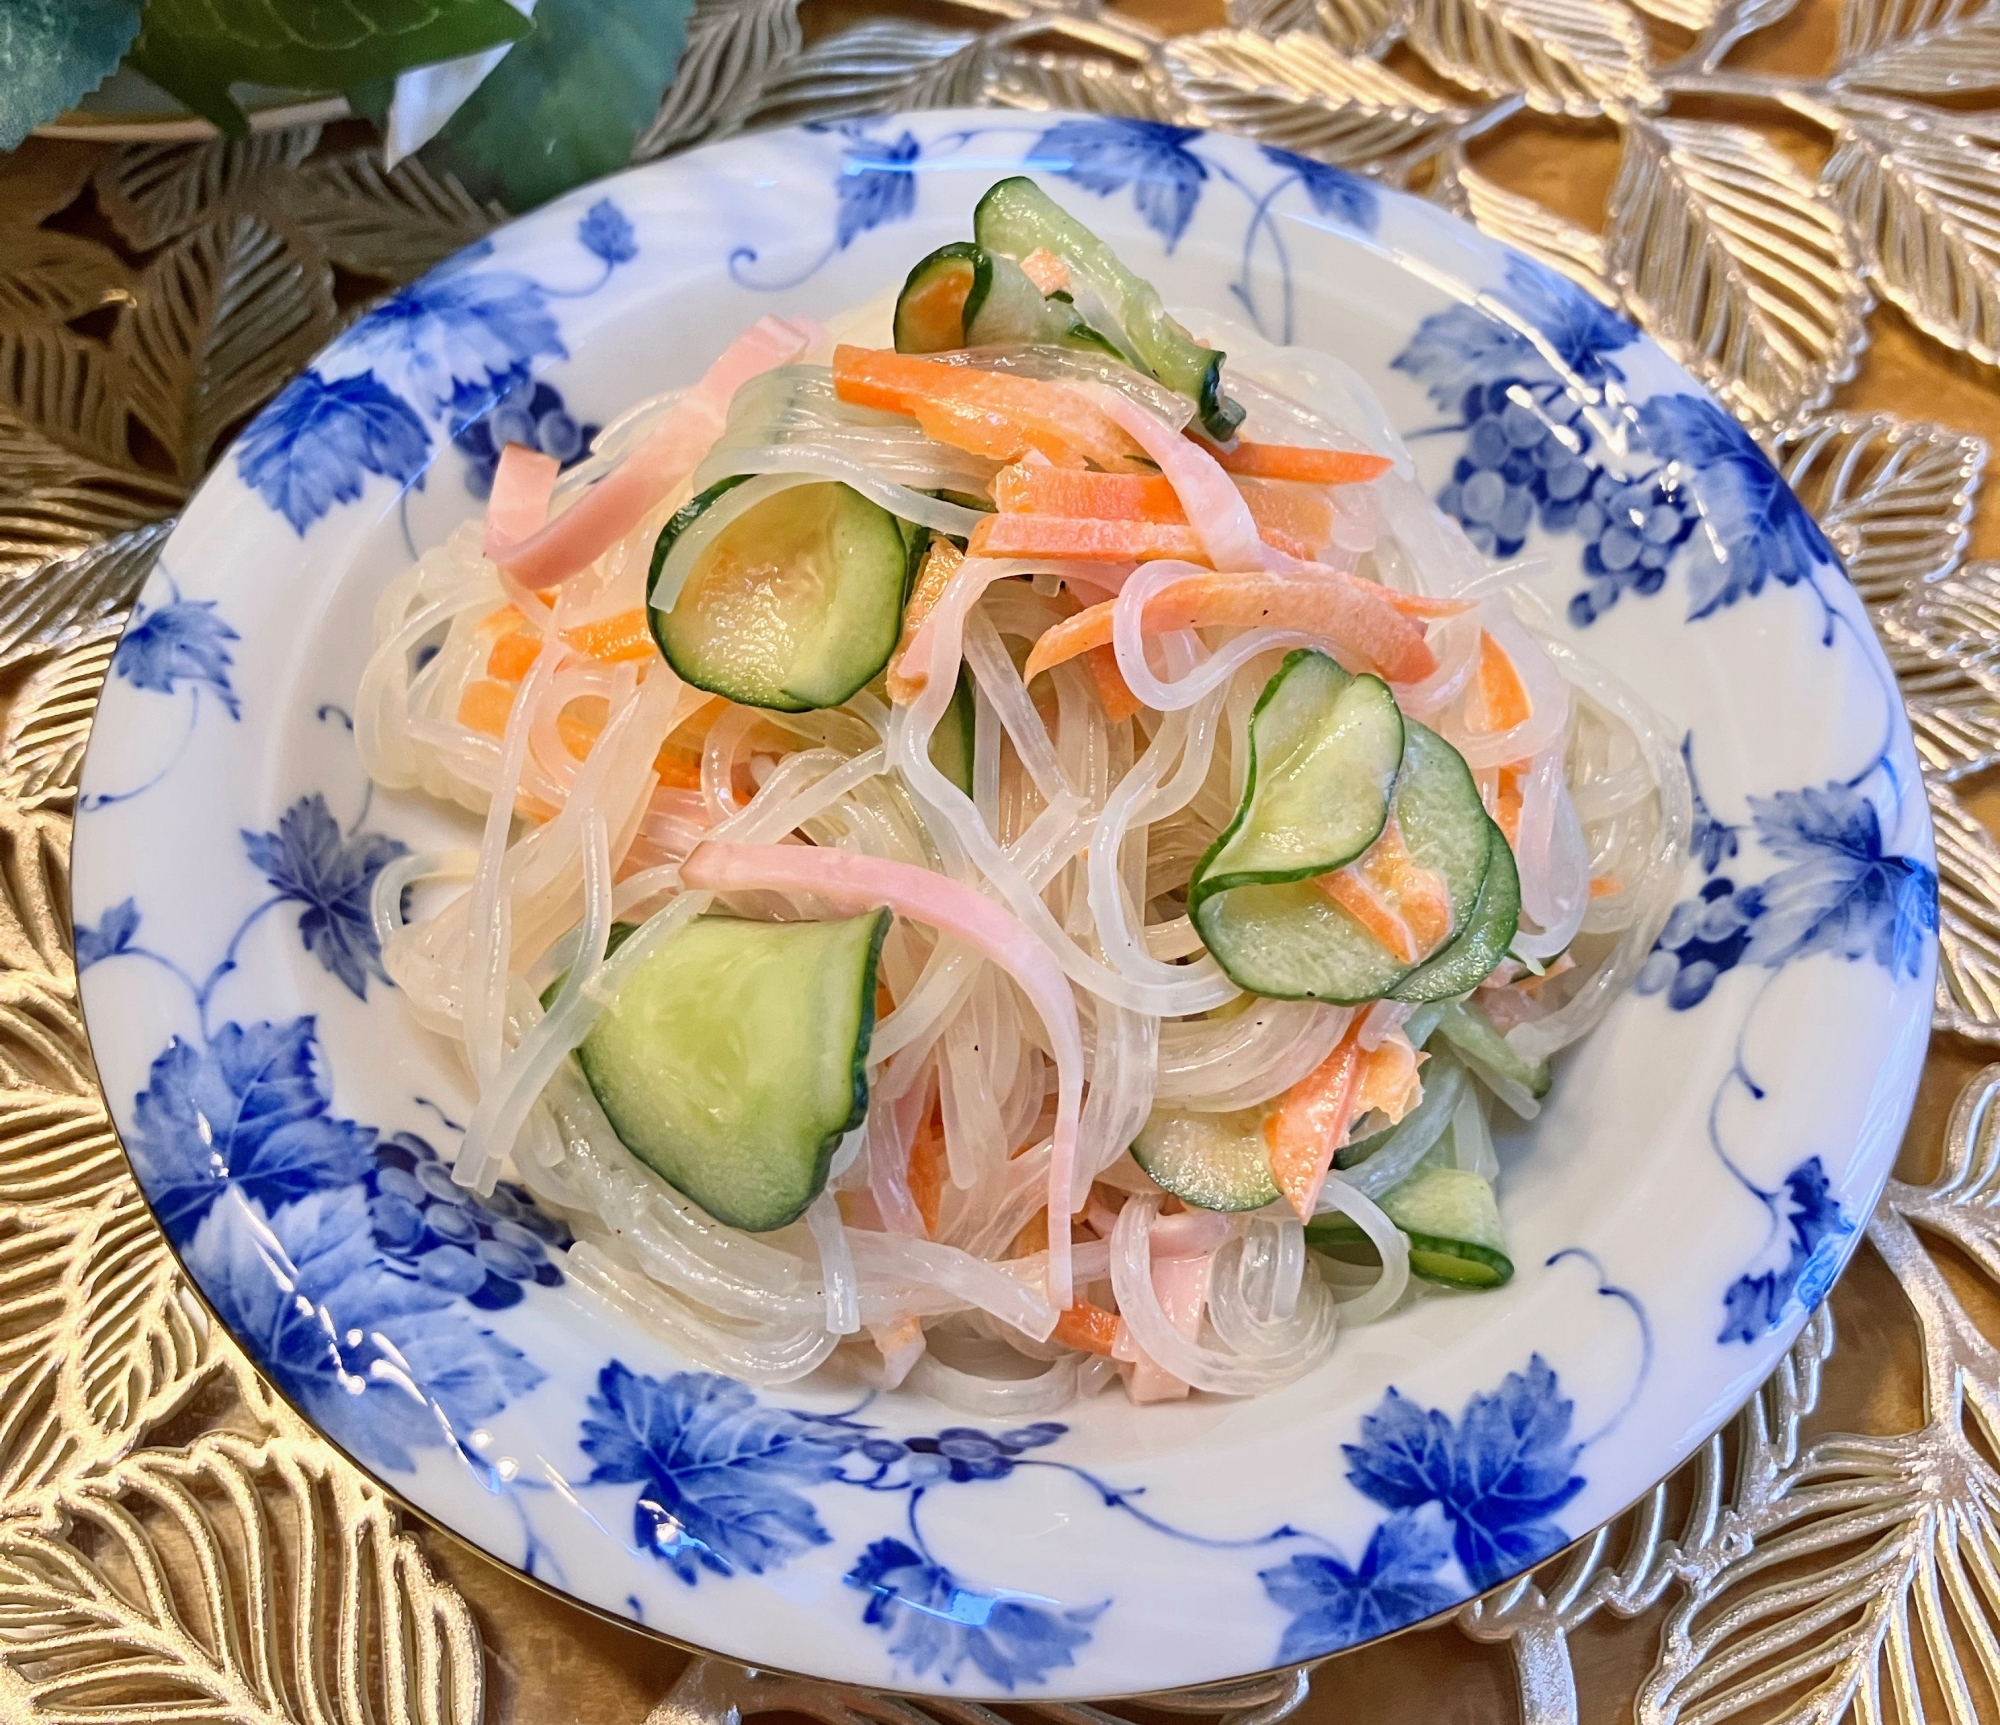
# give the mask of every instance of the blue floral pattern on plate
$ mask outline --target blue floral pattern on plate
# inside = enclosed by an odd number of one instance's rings
[[[633,224],[611,198],[599,198],[576,224],[577,244],[605,267],[599,282],[580,290],[552,288],[514,270],[478,267],[492,258],[492,242],[481,241],[365,312],[316,365],[287,386],[248,430],[236,449],[237,468],[244,481],[301,536],[335,506],[357,501],[370,474],[405,488],[421,486],[434,448],[433,421],[485,470],[485,489],[511,421],[480,450],[472,430],[487,413],[525,414],[530,436],[516,438],[568,462],[584,451],[588,436],[563,411],[560,397],[538,405],[531,369],[537,361],[568,357],[550,301],[594,292],[640,253]]]

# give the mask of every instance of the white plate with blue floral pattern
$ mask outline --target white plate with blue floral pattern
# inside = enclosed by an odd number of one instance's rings
[[[1105,118],[947,113],[752,136],[623,175],[523,219],[367,313],[262,413],[191,503],[115,656],[88,755],[75,836],[74,911],[83,1000],[104,1085],[137,1175],[194,1284],[269,1377],[329,1438],[400,1496],[492,1555],[596,1607],[743,1661],[876,1685],[977,1695],[1101,1696],[1207,1682],[1339,1649],[1438,1613],[1548,1556],[1652,1486],[1728,1415],[1770,1369],[1847,1258],[1893,1159],[1926,1042],[1937,908],[1928,815],[1894,684],[1832,551],[1750,439],[1652,343],[1569,284],[1426,204],[1274,149],[1180,128]],[[1520,1273],[1499,1292],[1427,1301],[1347,1336],[1314,1375],[1266,1398],[1136,1408],[1110,1394],[1023,1429],[980,1424],[916,1396],[754,1390],[689,1366],[564,1278],[562,1229],[505,1186],[486,1204],[453,1187],[438,1156],[469,1111],[463,1078],[399,1010],[365,911],[372,877],[402,847],[435,844],[449,818],[413,800],[369,795],[347,729],[375,595],[412,554],[479,509],[501,443],[525,440],[564,459],[636,397],[692,380],[735,331],[762,312],[824,315],[874,294],[967,224],[986,185],[1028,170],[1179,302],[1211,305],[1356,364],[1411,442],[1424,480],[1490,550],[1545,553],[1540,589],[1567,635],[1683,730],[1698,789],[1696,846],[1679,904],[1637,988],[1561,1066],[1549,1108],[1502,1146],[1501,1198]],[[1495,436],[1509,397],[1580,434],[1573,466]],[[1617,526],[1621,498],[1661,525],[1643,540]]]

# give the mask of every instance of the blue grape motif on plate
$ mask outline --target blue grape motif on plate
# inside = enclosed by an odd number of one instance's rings
[[[570,412],[559,389],[518,366],[496,395],[486,385],[460,384],[449,414],[452,444],[468,459],[465,481],[469,493],[482,500],[489,497],[501,452],[511,442],[554,458],[566,470],[584,459],[601,426],[579,422]]]
[[[1751,1342],[1779,1326],[1792,1301],[1808,1314],[1825,1297],[1845,1256],[1846,1245],[1856,1228],[1832,1194],[1831,1185],[1820,1158],[1816,1155],[1797,1165],[1785,1179],[1782,1193],[1762,1194],[1777,1214],[1781,1206],[1788,1234],[1786,1262],[1761,1274],[1741,1276],[1724,1294],[1725,1323],[1717,1339],[1722,1342]]]
[[[407,1267],[429,1285],[466,1299],[474,1307],[494,1311],[520,1303],[528,1286],[559,1287],[565,1278],[551,1256],[569,1246],[569,1229],[540,1210],[522,1187],[503,1181],[484,1199],[457,1183],[432,1146],[417,1134],[400,1131],[376,1145],[376,1166],[368,1178],[370,1222],[375,1240],[386,1256]]]

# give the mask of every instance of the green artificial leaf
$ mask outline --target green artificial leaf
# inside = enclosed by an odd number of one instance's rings
[[[34,128],[55,118],[86,93],[96,88],[117,66],[139,29],[141,0],[0,0],[0,150],[14,150]]]
[[[584,182],[626,166],[636,136],[653,117],[682,53],[692,0],[538,0],[533,35],[513,48],[425,149],[425,160],[454,174],[478,197],[498,197],[517,214]]]
[[[233,83],[245,82],[306,91],[338,91],[522,38],[533,25],[502,0],[183,0],[149,0],[142,32],[131,50],[131,63],[172,95],[234,136],[247,132],[247,120],[229,92]]]

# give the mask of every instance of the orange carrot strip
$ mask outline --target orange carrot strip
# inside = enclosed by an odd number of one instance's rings
[[[1045,296],[1066,287],[1070,279],[1069,267],[1061,258],[1046,248],[1036,248],[1021,260],[1021,267],[1039,291]]]
[[[561,631],[564,642],[578,652],[604,663],[645,662],[653,659],[658,650],[649,626],[645,608],[639,607]]]
[[[497,738],[503,736],[518,689],[493,679],[470,682],[461,698],[457,719],[466,728]],[[653,766],[660,783],[671,788],[699,790],[701,782],[698,764],[692,764],[670,741],[662,745]],[[565,711],[557,717],[557,732],[568,751],[579,760],[587,757],[602,729]]]
[[[907,705],[914,701],[926,685],[928,677],[904,673],[902,663],[915,637],[965,557],[947,538],[933,538],[904,611],[898,644],[886,670],[886,688],[893,705]]]
[[[1309,1221],[1333,1156],[1354,1116],[1360,1051],[1356,1037],[1360,1020],[1358,1013],[1345,1035],[1319,1067],[1288,1089],[1263,1125],[1274,1181],[1302,1219]]]
[[[526,676],[539,654],[542,642],[540,635],[524,628],[499,637],[489,654],[486,669],[488,676],[507,683],[518,683]]]
[[[1064,1346],[1110,1358],[1121,1321],[1117,1315],[1087,1302],[1077,1302],[1059,1315],[1052,1337]]]
[[[1353,1119],[1378,1110],[1393,1124],[1404,1118],[1422,1096],[1417,1067],[1425,1057],[1416,1051],[1407,1038],[1399,1031],[1384,1038],[1374,1050],[1362,1053],[1356,1086]]]
[[[1127,684],[1117,663],[1114,649],[1108,645],[1090,650],[1084,657],[1107,717],[1114,724],[1133,716],[1143,705]]]
[[[1004,468],[994,481],[993,497],[1000,512],[1186,525],[1188,519],[1172,484],[1162,475],[1084,472],[1033,464],[1018,464]],[[1280,543],[1272,534],[1283,535],[1287,543],[1316,549],[1331,537],[1334,510],[1324,496],[1303,488],[1251,480],[1238,485],[1255,523],[1271,543]],[[1309,549],[1293,554],[1311,556]]]
[[[1224,470],[1233,474],[1332,485],[1370,481],[1393,465],[1388,458],[1372,454],[1239,440],[1227,449],[1201,440]]]
[[[1384,945],[1409,964],[1434,951],[1451,932],[1452,915],[1448,888],[1441,874],[1418,866],[1410,854],[1393,813],[1375,843],[1353,864],[1337,874],[1353,877],[1379,903],[1381,916],[1394,919],[1395,938],[1384,938],[1360,911],[1349,910]],[[1350,908],[1331,886],[1336,875],[1316,877],[1335,902]]]
[[[1044,381],[896,353],[841,345],[835,349],[833,371],[836,393],[844,401],[916,417],[925,432],[939,440],[1006,462],[1034,448],[1059,465],[1076,466],[1085,457],[1108,469],[1128,469],[1137,446],[1106,414],[1072,390]]]
[[[1498,789],[1493,817],[1507,838],[1510,845],[1518,844],[1523,804],[1525,769],[1517,766],[1503,766],[1498,771]]]
[[[1405,965],[1414,965],[1421,956],[1413,930],[1398,908],[1376,884],[1354,869],[1345,868],[1312,877],[1321,893],[1351,917],[1373,939]]]
[[[1625,884],[1621,878],[1614,875],[1593,878],[1589,884],[1589,896],[1594,899],[1615,896],[1625,891]]]
[[[1389,590],[1348,576],[1333,575],[1298,578],[1247,573],[1195,574],[1168,583],[1148,599],[1141,622],[1146,634],[1204,626],[1267,626],[1302,630],[1325,637],[1341,652],[1399,683],[1419,680],[1435,670],[1436,659],[1420,628],[1391,604]],[[1025,679],[1111,640],[1113,601],[1105,601],[1053,626],[1037,640],[1024,669]]]
[[[939,1118],[934,1107],[919,1127],[911,1146],[906,1177],[912,1199],[924,1223],[927,1235],[934,1237],[937,1230],[946,1169],[946,1157]]]
[[[1058,515],[1002,513],[984,517],[967,541],[970,555],[996,557],[1043,557],[1058,560],[1105,561],[1141,561],[1167,559],[1206,564],[1208,555],[1194,527],[1135,519],[1107,520]],[[1309,558],[1313,547],[1273,527],[1262,533],[1267,542],[1295,557]]]
[[[1485,732],[1503,732],[1525,722],[1532,714],[1532,703],[1517,669],[1505,651],[1491,635],[1481,630],[1476,684],[1478,712],[1468,715],[1469,728]]]

